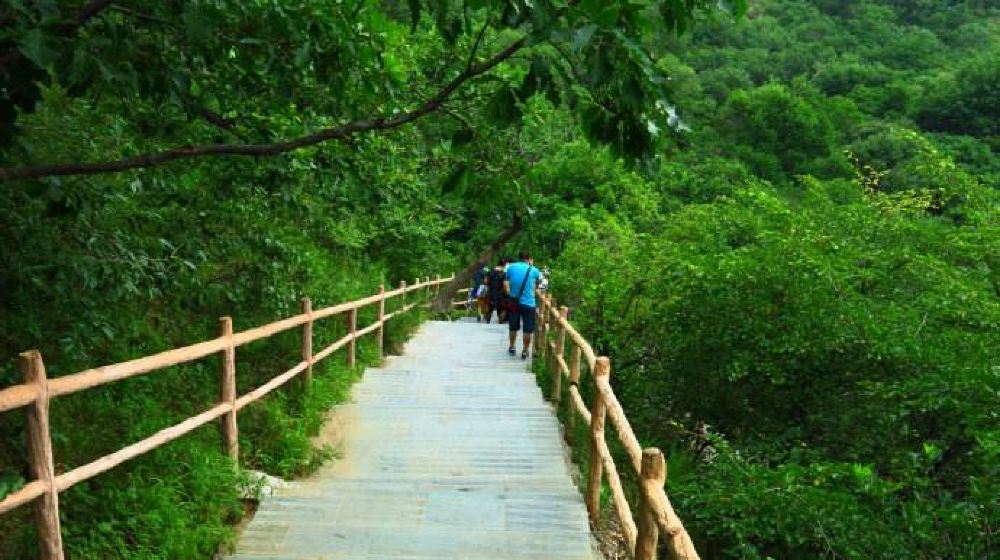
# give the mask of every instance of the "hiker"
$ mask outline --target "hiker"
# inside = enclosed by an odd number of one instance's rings
[[[548,267],[544,267],[541,272],[541,279],[539,284],[538,289],[543,295],[549,291],[550,283],[550,277],[551,273]]]
[[[475,287],[468,289],[467,298],[465,304],[465,308],[467,312],[472,310],[473,306],[474,297],[475,291]]]
[[[504,281],[506,277],[504,271],[507,264],[507,260],[502,258],[494,268],[490,270],[487,276],[487,283],[490,309],[489,307],[486,317],[486,324],[490,323],[494,311],[496,312],[498,324],[506,321],[506,314],[502,308],[501,304],[504,298]]]
[[[474,294],[478,311],[477,322],[482,322],[485,317],[487,324],[491,315],[491,306],[489,294],[489,289],[487,284],[489,277],[490,269],[485,266],[475,274],[477,279],[474,290],[470,290],[470,294]]]
[[[471,287],[473,290],[485,282],[485,278],[489,271],[489,269],[484,262],[481,267],[477,268],[473,274],[472,283]]]
[[[478,295],[477,295],[479,286],[483,284],[485,276],[485,272],[483,272],[488,270],[485,267],[477,268],[473,274],[471,284],[467,295],[466,308],[470,312],[473,308],[475,304],[478,308]],[[478,320],[482,320],[481,313]]]
[[[532,335],[535,329],[536,315],[536,308],[535,297],[539,280],[541,275],[540,271],[531,264],[532,260],[528,252],[521,252],[519,256],[520,261],[509,265],[507,269],[507,277],[505,283],[505,290],[508,297],[504,302],[508,310],[509,332],[509,344],[508,353],[513,356],[516,352],[515,345],[518,329],[523,331],[523,345],[521,359],[528,359]]]

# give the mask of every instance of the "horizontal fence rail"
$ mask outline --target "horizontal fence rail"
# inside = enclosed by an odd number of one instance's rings
[[[570,426],[565,433],[571,434],[578,417],[590,428],[590,465],[585,492],[585,501],[592,524],[596,527],[600,517],[600,498],[603,480],[607,480],[614,508],[632,557],[637,560],[652,560],[656,558],[659,536],[663,535],[671,560],[700,560],[693,543],[665,492],[666,463],[662,452],[656,448],[642,448],[610,384],[611,364],[609,358],[597,356],[591,346],[568,320],[568,307],[558,307],[550,293],[539,298],[538,333],[534,341],[536,353],[545,361],[552,376],[551,397],[557,409],[561,406],[563,376],[568,380],[569,411],[566,417]],[[627,466],[638,479],[639,496],[637,514],[633,514],[624,490],[618,468],[609,449],[605,435],[605,424],[608,417],[628,457]],[[588,407],[579,389],[581,365],[586,365],[593,377],[594,387],[592,402]]]
[[[0,412],[24,407],[27,415],[28,461],[33,479],[18,490],[0,500],[0,515],[29,502],[34,502],[41,560],[63,560],[63,554],[58,506],[59,493],[78,483],[105,472],[122,463],[159,447],[217,419],[221,419],[222,447],[237,467],[239,462],[237,415],[238,411],[301,374],[306,384],[310,383],[313,365],[345,346],[347,366],[354,367],[356,363],[356,341],[367,334],[376,333],[378,350],[381,357],[384,339],[384,325],[391,319],[405,313],[420,304],[420,300],[407,303],[407,293],[416,292],[426,300],[439,292],[440,285],[454,280],[452,276],[418,279],[409,286],[404,280],[396,290],[387,291],[381,286],[378,294],[313,311],[309,298],[303,298],[301,314],[234,334],[230,317],[219,319],[219,336],[214,339],[111,365],[99,367],[52,379],[47,379],[42,355],[34,349],[19,355],[19,367],[24,377],[24,383],[0,390]],[[219,403],[205,411],[108,455],[64,473],[55,473],[49,426],[49,403],[50,399],[197,360],[215,354],[221,355],[221,395]],[[236,348],[297,327],[302,327],[302,361],[245,395],[236,395]],[[348,334],[313,354],[313,326],[316,321],[342,314],[347,316]],[[357,329],[357,311],[375,303],[378,307],[376,322],[361,329]],[[385,313],[385,301],[401,296],[401,306],[392,313]]]
[[[452,301],[452,306],[458,307],[467,305],[471,302],[467,299],[465,300],[458,300]],[[458,295],[465,294],[468,298],[469,292],[472,290],[469,288],[464,288],[456,290],[455,294]]]

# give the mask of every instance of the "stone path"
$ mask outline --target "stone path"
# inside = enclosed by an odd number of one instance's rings
[[[381,369],[369,369],[353,391],[353,403],[341,408],[346,429],[340,457],[311,477],[278,490],[276,496],[264,502],[239,540],[233,559],[387,560],[448,559],[491,560],[594,560],[585,506],[571,480],[563,454],[557,420],[544,400],[525,361],[506,355],[505,326],[458,322],[427,322],[407,346],[404,355],[389,358]]]

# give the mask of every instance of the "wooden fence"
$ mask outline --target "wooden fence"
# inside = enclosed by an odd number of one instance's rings
[[[425,279],[408,286],[404,280],[396,290],[386,291],[382,286],[377,295],[313,311],[309,298],[302,299],[302,314],[237,333],[233,333],[231,317],[222,317],[219,322],[219,336],[214,339],[117,364],[95,368],[48,380],[41,353],[34,350],[22,353],[18,362],[24,377],[24,383],[0,390],[0,412],[25,406],[27,418],[28,461],[34,480],[0,501],[0,514],[35,500],[35,517],[42,560],[63,560],[63,555],[58,506],[58,494],[78,483],[105,472],[126,461],[170,442],[213,420],[220,418],[223,450],[239,465],[237,414],[240,410],[302,373],[305,383],[310,383],[313,365],[346,345],[346,362],[353,368],[356,358],[356,340],[375,331],[380,354],[382,350],[385,323],[392,318],[408,311],[421,302],[415,301],[408,304],[406,294],[417,291],[426,296],[440,289],[440,285],[454,279],[454,275],[447,278]],[[49,399],[203,358],[213,354],[220,354],[220,402],[208,410],[120,450],[64,473],[55,474],[49,424]],[[299,326],[303,327],[302,362],[241,397],[236,394],[236,348]],[[347,313],[348,333],[317,353],[313,354],[313,322]],[[378,307],[377,321],[361,329],[357,328],[357,309],[376,303]],[[385,301],[398,296],[402,297],[401,307],[393,313],[385,314]]]
[[[557,409],[561,404],[563,376],[568,379],[569,410],[566,415],[568,423],[567,433],[571,433],[577,417],[581,418],[590,428],[590,466],[585,493],[585,501],[592,524],[596,527],[599,520],[602,479],[606,477],[614,506],[632,556],[637,560],[655,560],[660,532],[664,535],[670,556],[674,560],[699,560],[691,539],[669,501],[664,488],[666,477],[666,461],[658,448],[642,448],[610,384],[611,364],[609,358],[596,356],[591,346],[568,321],[568,307],[558,307],[552,297],[547,294],[538,301],[538,332],[534,340],[536,355],[545,360],[552,374],[551,397]],[[605,439],[605,420],[608,415],[629,458],[628,465],[639,480],[638,513],[634,515],[625,494],[618,469]],[[592,374],[594,385],[592,404],[588,407],[578,389],[582,363],[586,364]],[[565,357],[569,349],[569,362]]]

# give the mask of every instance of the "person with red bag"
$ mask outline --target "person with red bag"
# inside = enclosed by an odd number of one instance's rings
[[[538,284],[541,274],[539,270],[533,266],[530,255],[526,252],[520,252],[518,262],[510,264],[507,269],[505,284],[505,291],[508,296],[502,304],[508,311],[509,335],[509,345],[508,352],[511,356],[516,354],[515,346],[518,329],[523,332],[523,345],[521,359],[527,359],[529,354],[532,335],[535,330],[536,316],[536,303],[535,296],[538,289]]]

